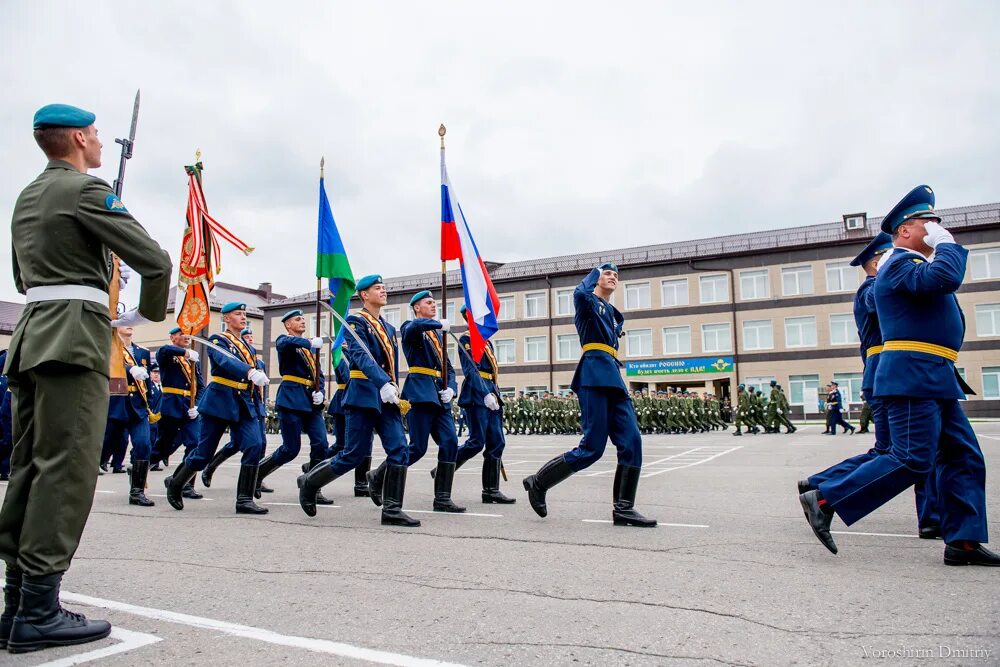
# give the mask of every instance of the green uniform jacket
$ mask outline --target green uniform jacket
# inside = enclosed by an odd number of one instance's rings
[[[12,267],[16,287],[22,294],[33,286],[84,285],[108,292],[110,251],[115,253],[142,277],[138,311],[150,321],[162,321],[165,317],[172,270],[170,257],[126,210],[106,182],[78,171],[66,161],[52,160],[35,180],[23,190],[15,205],[12,221]],[[12,336],[5,373],[15,375],[26,372],[46,362],[61,362],[108,374],[111,338],[109,306],[83,300],[59,300],[31,303],[26,306]]]

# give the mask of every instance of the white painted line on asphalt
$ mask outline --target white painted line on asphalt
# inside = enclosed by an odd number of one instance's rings
[[[984,434],[980,433],[975,434],[979,437],[982,437],[996,440],[1000,440],[1000,436],[996,436]]]
[[[666,523],[658,522],[657,527],[676,527],[699,528],[711,528],[707,525],[697,524]],[[604,523],[609,524],[614,522],[611,520],[605,520],[583,519],[582,522],[591,523]]]
[[[459,516],[474,516],[478,517],[501,518],[504,516],[499,514],[465,512],[461,513],[440,512],[429,510],[420,510],[404,508],[403,512],[414,513],[419,513],[440,515]]]
[[[198,500],[202,500],[213,501],[215,498],[204,496],[200,499],[192,499],[184,498],[184,500],[193,502],[197,502]],[[164,498],[168,497],[164,494],[145,494],[149,497]]]
[[[907,534],[874,533],[868,532],[840,531],[829,531],[833,534],[848,535],[874,536],[883,537],[915,538],[919,540],[919,535]]]
[[[689,464],[652,472],[642,475],[643,478],[648,478],[666,472],[679,469],[691,467],[705,463],[742,448],[742,446],[734,446],[716,454]]]
[[[283,506],[301,507],[300,503],[274,502],[264,502],[260,504],[266,505]],[[339,508],[343,507],[338,505],[335,504],[331,505],[317,505],[318,508]]]
[[[108,490],[95,490],[95,493],[111,494],[115,494],[119,492],[116,491]]]
[[[383,664],[404,667],[452,667],[454,663],[415,657],[397,653],[375,650],[327,640],[280,634],[270,630],[153,608],[140,606],[63,591],[60,596],[62,600],[121,612],[138,616],[222,633],[272,644]]]
[[[108,657],[136,649],[161,641],[161,637],[144,633],[136,632],[113,627],[109,638],[118,640],[118,643],[99,649],[40,664],[36,667],[67,667]],[[66,600],[66,593],[61,596]]]

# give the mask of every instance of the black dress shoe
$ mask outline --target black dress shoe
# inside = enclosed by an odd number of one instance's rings
[[[814,489],[814,488],[807,479],[802,479],[797,482],[798,491],[800,495]]]
[[[1000,556],[979,544],[975,549],[967,550],[961,547],[955,547],[947,544],[944,554],[944,564],[952,566],[974,565],[991,566],[1000,566]]]
[[[112,473],[115,474],[124,474],[126,471],[124,467],[116,467],[112,469]]]
[[[824,511],[819,505],[819,492],[814,489],[800,495],[799,497],[805,516],[817,539],[833,553],[837,554],[838,550],[830,532],[833,515]]]
[[[934,525],[919,528],[919,539],[938,539],[942,537],[940,526]]]

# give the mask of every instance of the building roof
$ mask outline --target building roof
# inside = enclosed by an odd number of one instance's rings
[[[0,333],[12,333],[25,307],[25,304],[16,302],[0,301]]]
[[[281,301],[285,299],[285,295],[277,294],[271,292],[267,283],[256,289],[224,282],[215,282],[215,288],[210,296],[210,306],[212,310],[218,310],[227,303],[237,301],[246,303],[248,314],[263,316],[261,308],[276,300]],[[168,300],[168,311],[173,312],[177,295],[176,285],[170,292]]]

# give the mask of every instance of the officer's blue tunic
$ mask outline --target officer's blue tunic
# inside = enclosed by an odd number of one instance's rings
[[[136,381],[129,371],[132,365],[126,356],[126,376],[128,384],[128,394],[111,396],[109,402],[108,422],[106,427],[101,461],[105,461],[114,454],[114,467],[121,467],[125,454],[125,447],[121,446],[130,437],[132,444],[132,461],[149,460],[151,452],[151,442],[148,406],[139,390],[145,391],[148,398],[149,381]],[[149,371],[151,358],[148,350],[133,344],[127,351],[136,365]]]
[[[166,460],[177,448],[181,443],[185,446],[185,456],[199,443],[200,419],[190,419],[187,414],[190,407],[190,394],[186,396],[165,391],[161,400],[159,430],[151,460]],[[185,358],[186,348],[169,344],[158,349],[156,353],[157,363],[160,369],[162,386],[171,390],[191,392],[191,386],[184,369],[195,374],[195,399],[199,398],[205,390],[200,361],[193,363]]]
[[[438,377],[411,371],[407,376],[401,394],[402,398],[411,401],[411,409],[406,417],[410,438],[409,464],[413,465],[425,455],[430,437],[438,446],[438,461],[443,462],[456,462],[458,443],[450,404],[443,405],[438,394],[443,388],[440,376],[446,345],[442,338],[438,338],[438,346],[429,338],[440,336],[441,322],[427,318],[417,318],[403,323],[400,330],[403,350],[409,368],[423,368],[438,371]],[[457,392],[454,367],[448,363],[448,386]]]
[[[985,461],[975,435],[958,401],[965,397],[953,361],[940,353],[944,350],[959,351],[965,335],[964,319],[955,296],[965,274],[968,251],[955,243],[941,243],[931,263],[921,255],[896,248],[875,279],[874,297],[884,342],[875,374],[874,395],[882,402],[888,416],[891,445],[889,452],[866,462],[849,475],[822,483],[818,489],[846,524],[851,525],[934,471],[937,479],[942,535],[947,543],[961,540],[988,542],[985,496]],[[892,350],[894,344],[918,349]]]
[[[150,381],[148,384],[149,388],[148,402],[151,413],[160,417],[160,411],[163,395],[160,386]],[[152,448],[158,440],[159,420],[154,424],[151,419],[150,428],[151,456],[152,454]]]
[[[575,373],[571,387],[579,398],[583,435],[579,445],[564,456],[566,462],[576,473],[602,458],[609,437],[618,450],[618,464],[641,468],[642,458],[641,438],[633,405],[620,373],[621,362],[607,351],[592,349],[584,351]],[[596,267],[574,290],[575,322],[581,345],[600,344],[617,350],[624,317],[615,307],[593,293],[602,271]]]
[[[0,375],[0,474],[10,474],[10,457],[13,449],[12,434],[11,393],[8,387],[8,381],[6,375]],[[0,354],[0,369],[4,368],[7,352],[3,350]]]
[[[310,460],[315,463],[328,457],[328,443],[322,405],[313,405],[311,394],[315,391],[325,392],[325,382],[321,370],[318,366],[318,356],[312,352],[310,339],[287,335],[279,335],[275,342],[278,358],[279,373],[283,378],[278,388],[275,404],[279,414],[282,445],[271,455],[272,464],[282,465],[294,459],[300,451],[302,432],[306,431],[310,445]],[[307,385],[293,380],[283,379],[287,376],[307,380],[311,383]],[[318,375],[318,388],[315,383]]]
[[[460,337],[460,344],[467,354],[459,354],[464,377],[458,403],[465,411],[470,436],[458,451],[456,458],[457,463],[461,464],[482,451],[485,457],[501,459],[505,446],[505,437],[502,426],[503,414],[503,405],[496,382],[498,370],[492,344],[488,340],[482,358],[477,366],[471,358],[471,339],[467,333]],[[500,405],[500,410],[492,411],[485,407],[484,400],[489,393],[495,395]]]
[[[236,355],[235,359],[216,350],[211,346],[206,346],[206,351],[211,362],[212,381],[207,385],[198,402],[201,424],[198,446],[186,455],[185,464],[192,471],[202,471],[211,460],[225,429],[229,428],[233,444],[242,454],[242,465],[258,465],[263,451],[263,435],[261,421],[264,410],[260,393],[247,378],[250,370],[256,366],[256,350],[236,336],[214,334],[209,338],[212,342]],[[216,377],[238,384],[241,388],[231,387],[215,381]]]
[[[266,448],[267,444],[266,435],[266,406],[263,388],[254,388],[261,402],[261,415],[258,420],[258,424],[260,432],[261,445],[260,458],[263,459],[266,454]],[[218,450],[218,454],[226,459],[236,454],[240,450],[231,438]],[[255,366],[257,370],[266,371],[265,363],[259,358],[255,360]]]
[[[827,405],[829,406],[828,423],[829,428],[835,433],[837,425],[843,427],[845,431],[851,428],[850,424],[843,419],[842,412],[842,407],[843,401],[841,392],[837,389],[829,393],[827,399]]]

